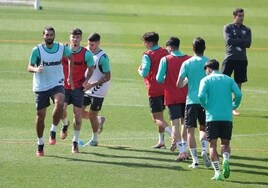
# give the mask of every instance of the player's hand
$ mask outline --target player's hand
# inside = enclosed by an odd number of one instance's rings
[[[75,89],[72,78],[67,78],[67,82],[69,86],[70,85],[72,90],[74,90]]]
[[[43,71],[43,65],[38,66],[36,69],[35,67],[35,72],[38,73],[44,72]]]
[[[94,85],[90,83],[85,83],[87,84],[83,84],[84,90],[85,91],[86,91],[92,88]]]

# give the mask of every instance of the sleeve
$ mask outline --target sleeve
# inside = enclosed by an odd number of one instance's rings
[[[37,66],[40,64],[40,57],[39,52],[37,46],[34,48],[33,49],[30,56],[29,63],[30,65]]]
[[[164,58],[161,58],[160,63],[158,69],[158,71],[156,77],[157,82],[162,83],[164,82],[166,76],[167,68],[167,61],[166,57],[162,57]]]
[[[90,51],[86,50],[85,55],[85,60],[87,67],[89,67],[94,66],[94,62],[93,55]]]
[[[239,46],[243,45],[244,41],[245,40],[241,37],[239,38],[232,35],[230,26],[228,25],[226,26],[224,26],[224,39],[227,45],[230,45]]]
[[[143,77],[147,77],[149,73],[151,65],[151,60],[149,56],[145,54],[144,54],[142,58],[141,71],[140,69],[139,74]]]
[[[178,79],[180,78],[184,78],[183,79],[187,77],[187,64],[184,62],[181,67],[178,77]]]
[[[72,53],[71,49],[67,46],[65,45],[64,46],[63,56],[65,57],[69,57]]]
[[[208,99],[207,98],[207,85],[205,79],[207,77],[203,78],[200,82],[198,94],[198,97],[201,104],[205,109],[207,102]]]
[[[102,56],[101,56],[100,60],[100,64],[102,67],[103,72],[106,73],[111,71],[110,68],[110,62],[109,57],[105,54]]]
[[[234,94],[234,99],[232,105],[234,110],[235,109],[236,109],[240,104],[242,98],[242,94],[240,90],[234,80],[232,80],[232,91]]]
[[[252,37],[251,39],[252,34],[251,33],[251,29],[249,28],[247,28],[247,30],[246,34],[244,38],[244,44],[246,48],[250,48],[251,44]]]

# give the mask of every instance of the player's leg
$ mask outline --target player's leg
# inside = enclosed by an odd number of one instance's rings
[[[72,149],[72,153],[79,153],[78,142],[79,142],[79,138],[82,122],[82,109],[81,107],[73,106],[73,113],[74,119],[73,123],[74,133]]]
[[[104,99],[105,98],[93,97],[92,98],[92,102],[90,107],[89,116],[90,121],[92,129],[92,136],[88,143],[84,144],[90,146],[97,146],[98,144],[98,132],[100,124],[99,123],[98,118],[98,114],[102,107],[102,106]]]
[[[44,141],[43,134],[45,126],[45,120],[47,107],[50,105],[49,99],[50,100],[48,91],[43,91],[45,92],[36,92],[35,98],[36,102],[36,117],[35,121],[36,129],[38,140],[38,149],[36,153],[36,155],[40,157],[44,156]]]
[[[62,120],[61,118],[62,122],[62,125],[63,123],[60,135],[61,139],[65,139],[67,136],[69,124],[70,124],[67,116],[67,108],[68,104],[65,102],[64,101],[63,111]]]
[[[200,126],[199,127],[199,137],[201,144],[201,156],[203,159],[204,163],[206,167],[210,167],[211,166],[211,162],[208,155],[209,155],[208,153],[209,151],[207,138],[205,130],[205,119],[206,117],[204,108],[199,105],[198,116],[198,121]]]
[[[225,178],[228,178],[230,175],[230,167],[229,162],[231,149],[230,148],[230,142],[232,134],[232,126],[233,128],[232,122],[227,121],[223,121],[225,122],[222,122],[222,126],[220,128],[221,147],[221,151],[223,158],[223,165],[222,163],[223,169],[223,174]]]
[[[192,164],[188,166],[191,168],[197,168],[199,164],[196,147],[195,133],[195,129],[197,126],[197,110],[196,105],[186,105],[185,110],[185,120],[184,122],[187,129],[187,138],[189,150],[192,158]]]
[[[56,134],[57,126],[60,121],[62,117],[64,102],[64,98],[65,98],[64,94],[64,90],[63,86],[56,86],[55,88],[51,89],[51,95],[50,95],[54,103],[54,106],[52,114],[52,123],[50,131],[50,136],[49,141],[51,145],[54,145],[56,142]]]
[[[152,148],[166,148],[164,143],[165,135],[164,133],[165,131],[171,136],[172,131],[171,130],[168,124],[165,120],[163,114],[164,109],[165,109],[163,96],[159,96],[161,97],[150,97],[149,100],[151,111],[152,118],[155,123],[157,126],[158,127],[159,139],[158,143]]]
[[[36,123],[36,129],[38,140],[37,145],[38,143],[38,149],[36,153],[36,155],[40,157],[44,156],[44,143],[43,134],[45,126],[45,122],[44,124],[46,113],[46,108],[42,108],[44,109],[37,110],[36,115],[35,125]]]

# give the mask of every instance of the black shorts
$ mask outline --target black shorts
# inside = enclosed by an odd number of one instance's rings
[[[197,128],[197,119],[200,126],[205,126],[205,119],[206,117],[204,108],[199,104],[188,104],[190,105],[186,105],[185,110],[185,114],[184,125],[188,128]]]
[[[246,60],[238,61],[240,60],[233,60],[225,59],[222,64],[222,73],[226,75],[231,76],[234,71],[234,78],[235,82],[239,84],[242,83],[247,82],[247,69],[248,61]]]
[[[210,122],[206,122],[206,126],[205,128],[207,139],[207,140],[211,140],[219,138],[224,139],[231,140],[232,132],[232,126],[233,128],[232,122],[228,121],[212,121]]]
[[[73,90],[69,89],[65,89],[65,100],[64,102],[68,104],[69,106],[69,104],[73,104],[75,106],[79,108],[82,108],[83,107],[84,93],[83,88],[77,88]]]
[[[168,105],[168,115],[170,120],[176,120],[174,119],[184,118],[185,108],[185,103],[180,103],[178,104]]]
[[[54,95],[58,93],[60,93],[64,94],[64,87],[60,85],[61,86],[55,86],[55,87],[48,90],[47,91],[35,92],[36,109],[39,110],[43,109],[49,106],[50,104],[50,97],[52,100],[54,104]]]
[[[163,112],[164,108],[165,110],[164,100],[164,96],[160,96],[156,97],[150,97],[149,99],[149,103],[151,111],[151,113],[162,112]]]
[[[90,109],[94,111],[99,111],[101,110],[104,99],[105,98],[100,98],[87,95],[84,96],[83,106],[85,107],[90,105]]]

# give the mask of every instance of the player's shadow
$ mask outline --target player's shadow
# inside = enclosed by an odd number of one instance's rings
[[[186,170],[177,165],[172,166],[162,165],[158,165],[141,162],[142,163],[136,162],[129,162],[119,161],[121,162],[111,161],[115,158],[123,158],[122,156],[108,155],[98,155],[105,158],[103,159],[105,160],[96,160],[84,159],[80,159],[76,158],[59,156],[53,155],[46,155],[46,157],[51,157],[55,158],[64,159],[68,161],[82,162],[98,164],[115,165],[128,167],[139,168],[161,169],[172,170],[176,171],[181,170],[179,171],[184,171]],[[92,152],[81,152],[81,154],[93,154]],[[124,158],[128,158],[127,156],[124,156]],[[131,156],[128,157],[131,158],[133,157]],[[93,153],[95,154],[97,153]],[[136,161],[138,161],[137,159]]]
[[[158,154],[160,153],[162,155],[166,155],[171,156],[169,155],[174,155],[175,151],[174,153],[168,152],[166,151],[169,149],[150,149],[152,148],[146,149],[136,149],[131,147],[123,146],[103,146],[101,147],[106,147],[108,149],[115,150],[130,151],[138,152],[147,153],[151,153]]]
[[[268,186],[268,182],[255,182],[241,181],[227,180],[224,181],[236,184],[239,184],[240,186],[243,185],[248,185],[246,186],[250,185],[261,186],[266,186],[264,187]]]

